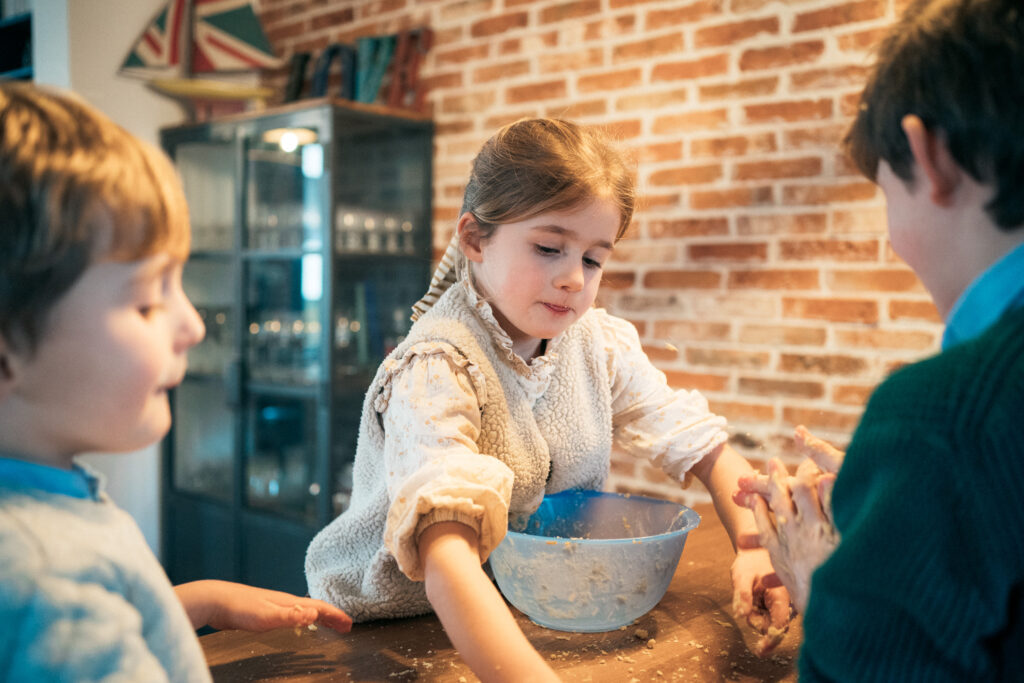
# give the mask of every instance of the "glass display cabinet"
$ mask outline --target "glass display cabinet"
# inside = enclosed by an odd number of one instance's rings
[[[161,130],[161,143],[178,168],[190,206],[193,231],[192,252],[184,273],[185,289],[206,325],[206,338],[189,353],[189,372],[172,397],[174,424],[164,446],[163,509],[163,554],[165,568],[174,584],[200,578],[218,578],[305,594],[304,553],[313,535],[348,506],[352,487],[352,465],[363,396],[381,360],[408,333],[410,308],[429,284],[431,261],[432,123],[407,112],[332,100],[315,100],[272,110]]]

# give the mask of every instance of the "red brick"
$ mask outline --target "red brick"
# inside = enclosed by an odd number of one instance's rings
[[[765,33],[774,35],[779,33],[779,21],[777,16],[747,20],[714,26],[703,27],[695,32],[695,45],[699,47],[720,46],[732,44]]]
[[[600,13],[600,0],[579,0],[574,2],[569,2],[558,5],[546,7],[540,11],[540,22],[543,24],[581,18]]]
[[[815,69],[799,72],[795,72],[790,75],[790,87],[792,91],[797,92],[805,90],[821,90],[853,85],[863,87],[866,81],[869,67],[860,65],[841,66]]]
[[[729,69],[729,55],[724,53],[693,60],[657,64],[652,68],[651,78],[652,82],[698,78],[723,74],[727,73]]]
[[[541,73],[555,73],[567,71],[576,71],[604,66],[604,58],[603,51],[599,48],[589,48],[574,52],[550,54],[546,54],[538,56],[538,68]]]
[[[834,354],[828,355],[794,354],[784,353],[780,355],[779,368],[783,372],[806,373],[806,372],[824,374],[832,376],[845,376],[861,374],[868,369],[868,364],[863,358],[852,356]]]
[[[750,270],[746,271],[736,270],[731,271],[728,275],[727,285],[729,289],[787,290],[815,290],[819,288],[819,275],[817,270],[791,270],[775,269]]]
[[[347,7],[324,13],[312,15],[310,18],[312,30],[317,30],[323,28],[334,28],[343,24],[351,23],[354,19],[354,13],[352,7]]]
[[[836,330],[836,341],[839,346],[846,347],[880,349],[915,350],[920,351],[935,348],[938,338],[937,334],[921,331],[872,329],[874,330]]]
[[[782,301],[783,313],[785,317],[794,318],[824,320],[835,322],[848,322],[873,324],[878,322],[878,302],[871,300],[855,300],[831,298],[819,299],[784,297]]]
[[[723,218],[689,218],[687,219],[663,220],[651,220],[647,231],[652,238],[672,237],[682,237],[724,235],[728,233],[728,221]]]
[[[626,43],[615,46],[612,51],[613,64],[628,60],[644,59],[669,54],[677,54],[682,52],[684,48],[683,37],[681,33],[671,33],[630,43]]]
[[[485,43],[477,45],[442,51],[435,51],[434,56],[435,64],[439,66],[448,65],[457,65],[464,64],[471,61],[483,59],[487,57],[489,53],[489,44]]]
[[[644,344],[641,349],[647,357],[653,362],[668,362],[677,360],[679,355],[678,349],[676,347],[664,344],[650,345]]]
[[[529,102],[548,99],[566,97],[567,87],[563,79],[539,83],[510,87],[506,91],[506,102],[511,104]]]
[[[657,30],[680,24],[695,22],[710,15],[722,13],[723,0],[699,0],[692,3],[680,6],[676,3],[669,9],[652,9],[647,12],[647,19],[646,26],[647,30]],[[611,5],[613,9],[619,6],[626,6],[639,3],[645,0],[611,0]]]
[[[894,269],[876,269],[836,270],[828,273],[827,280],[830,289],[835,291],[912,292],[924,292],[924,288],[915,274],[910,269],[904,268]]]
[[[728,377],[711,374],[678,371],[664,369],[668,386],[678,389],[683,389],[703,391],[725,391],[728,386]]]
[[[404,9],[406,5],[406,0],[374,0],[376,1],[364,4],[360,9],[360,16],[365,19],[371,17],[395,12]]]
[[[653,172],[649,179],[650,184],[656,186],[707,183],[712,182],[721,178],[723,173],[721,164],[671,168]]]
[[[837,404],[843,405],[860,406],[865,406],[876,385],[849,385],[845,384],[834,386],[832,393],[832,401]]]
[[[516,61],[501,63],[479,68],[473,71],[473,83],[484,83],[524,75],[530,73],[530,63],[524,59]]]
[[[837,234],[855,234],[859,233],[880,234],[887,234],[887,222],[886,211],[884,207],[865,207],[846,211],[833,211],[833,232]]]
[[[439,89],[443,89],[461,87],[463,83],[462,78],[462,72],[436,73],[420,79],[420,84],[429,91],[434,91]]]
[[[721,83],[701,85],[698,90],[701,101],[711,101],[725,99],[739,99],[764,96],[774,94],[777,90],[780,79],[776,76],[751,79]]]
[[[882,0],[862,0],[796,15],[792,29],[794,33],[833,27],[846,24],[880,18],[884,16],[886,11],[886,3]]]
[[[577,81],[577,90],[582,93],[620,89],[635,86],[641,82],[641,70],[637,68],[626,69],[590,75],[580,76]]]
[[[841,261],[873,261],[878,259],[879,253],[879,244],[877,240],[867,240],[861,241],[830,239],[820,240],[784,240],[779,243],[779,250],[780,258],[784,260],[818,260]]]
[[[838,44],[840,49],[844,51],[855,51],[862,52],[877,45],[886,34],[890,31],[888,26],[880,28],[876,28],[853,32],[838,37]]]
[[[492,106],[496,98],[496,94],[494,91],[487,90],[479,92],[475,92],[470,94],[456,95],[445,97],[441,103],[441,111],[447,114],[460,114],[476,112]]]
[[[635,119],[627,119],[629,120],[607,121],[601,124],[601,128],[610,139],[621,141],[638,137],[642,132],[642,121]]]
[[[849,127],[847,123],[841,124],[831,124],[823,126],[803,126],[797,129],[784,131],[783,136],[783,149],[821,149],[832,152],[840,148],[843,139]]]
[[[286,24],[283,23],[266,30],[267,37],[271,44],[280,43],[304,34],[309,30],[306,20],[302,19]]]
[[[734,170],[733,179],[738,180],[757,180],[779,178],[789,178],[815,176],[820,174],[822,170],[822,160],[817,157],[803,157],[805,158],[743,163],[737,165]]]
[[[615,107],[617,111],[652,110],[684,103],[688,97],[686,89],[682,88],[658,92],[649,90],[645,88],[638,93],[623,96],[616,99]]]
[[[707,349],[687,348],[686,353],[686,358],[689,363],[696,365],[701,365],[747,369],[762,369],[767,367],[771,360],[771,353],[766,351],[742,351],[730,349]]]
[[[782,101],[747,105],[743,107],[745,123],[789,122],[822,119],[832,117],[832,101],[828,99],[820,99],[818,100]]]
[[[697,321],[656,321],[654,327],[653,336],[675,347],[681,346],[681,342],[694,341],[727,341],[730,335],[731,325],[727,323],[721,323]]]
[[[711,271],[688,271],[680,270],[660,271],[656,270],[647,273],[643,280],[643,287],[655,289],[718,289],[721,283],[721,275]]]
[[[808,41],[790,45],[764,48],[750,49],[743,52],[740,58],[739,65],[741,70],[745,71],[749,70],[772,69],[814,61],[824,53],[824,43],[820,41]]]
[[[775,421],[775,408],[769,404],[757,404],[735,401],[709,401],[709,408],[713,413],[726,416],[732,424],[739,422],[755,422],[770,423]]]
[[[847,117],[853,117],[858,110],[860,105],[861,91],[857,90],[858,91],[849,93],[840,97],[840,102],[839,111],[842,116]]]
[[[574,101],[569,104],[550,109],[546,113],[547,116],[567,119],[577,119],[581,118],[606,115],[607,111],[607,101],[602,99],[587,101]]]
[[[690,195],[690,206],[695,209],[711,209],[760,205],[770,205],[773,200],[771,187],[762,187],[748,188],[742,187],[725,190],[694,191]]]
[[[614,17],[606,17],[598,21],[591,22],[586,25],[584,32],[584,40],[588,42],[594,42],[630,33],[634,29],[636,22],[636,17],[631,14]]]
[[[634,151],[638,159],[641,163],[650,162],[658,162],[673,161],[682,159],[682,141],[670,141],[672,142],[654,143],[645,145]]]
[[[860,418],[860,412],[853,414],[806,408],[783,407],[783,419],[788,423],[794,426],[803,424],[812,431],[817,429],[837,431],[847,433],[852,432],[856,427]]]
[[[747,135],[741,135],[691,140],[690,145],[690,157],[714,157],[743,156],[750,153],[771,152],[776,150],[775,136],[772,132]]]
[[[693,111],[682,114],[665,115],[655,118],[652,128],[654,133],[658,135],[670,135],[688,132],[695,130],[721,128],[729,125],[728,109],[719,109],[700,111]]]
[[[938,323],[943,322],[933,302],[929,301],[892,300],[889,304],[888,314],[890,319],[895,320],[917,320]]]
[[[470,34],[476,38],[488,37],[500,34],[513,29],[524,28],[528,25],[529,16],[527,12],[515,12],[507,14],[491,17],[473,23],[470,28]]]
[[[834,185],[810,185],[788,186],[783,188],[783,203],[787,205],[817,205],[870,199],[876,196],[876,186],[869,182]]]
[[[484,16],[494,13],[495,0],[461,0],[458,2],[443,4],[439,9],[439,17],[444,25],[452,22]]]
[[[747,344],[760,344],[772,346],[823,346],[827,339],[826,329],[822,327],[806,327],[778,325],[746,324],[740,330],[738,337],[739,342]]]
[[[740,377],[738,384],[738,390],[740,394],[808,399],[814,399],[824,397],[824,385],[818,382]]]
[[[769,234],[819,234],[825,232],[827,225],[826,215],[822,214],[760,214],[745,216],[738,216],[737,221],[737,234],[742,235]]]
[[[687,255],[690,260],[698,262],[715,261],[743,262],[758,261],[762,262],[767,260],[767,245],[763,243],[731,243],[727,244],[698,244],[690,245],[687,249]]]

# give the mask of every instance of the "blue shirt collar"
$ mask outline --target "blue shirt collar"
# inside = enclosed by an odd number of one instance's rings
[[[1020,245],[1005,255],[974,280],[961,295],[950,312],[942,342],[943,350],[958,344],[978,336],[997,321],[1005,312],[1024,305],[1024,245]]]
[[[13,488],[41,490],[50,493],[59,494],[77,498],[99,500],[103,489],[102,481],[99,475],[90,469],[76,463],[68,470],[12,458],[0,457],[0,484]]]

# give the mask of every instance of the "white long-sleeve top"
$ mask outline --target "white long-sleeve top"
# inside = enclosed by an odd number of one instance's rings
[[[356,460],[356,478],[352,507],[317,535],[306,556],[311,595],[335,602],[356,619],[415,614],[430,610],[423,591],[416,543],[420,532],[431,523],[456,519],[478,531],[481,561],[502,541],[510,519],[531,514],[544,494],[572,488],[600,488],[606,479],[611,446],[650,460],[679,481],[694,464],[726,440],[725,420],[709,412],[706,400],[697,391],[676,391],[668,387],[664,375],[648,361],[632,325],[597,308],[589,311],[567,331],[547,343],[544,354],[527,363],[513,353],[511,340],[498,324],[489,305],[465,279],[445,293],[380,369],[365,403]]]

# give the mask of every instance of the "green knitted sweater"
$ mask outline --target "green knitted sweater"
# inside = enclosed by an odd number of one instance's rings
[[[1007,313],[981,336],[898,371],[874,392],[854,436],[833,492],[834,517],[842,539],[834,555],[814,574],[804,623],[805,639],[800,658],[801,681],[914,681],[1019,680],[1024,674],[1024,409],[1024,308]]]

